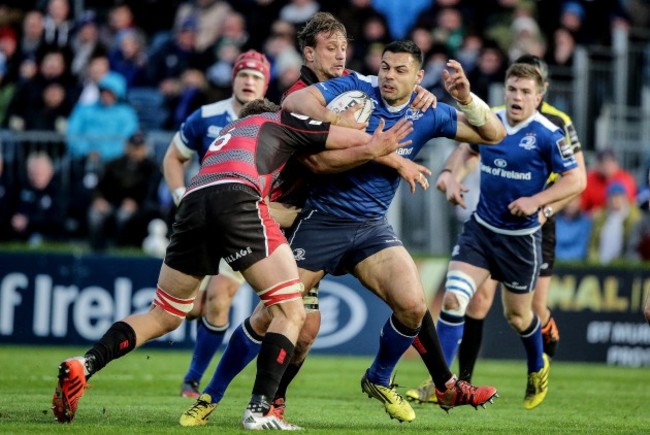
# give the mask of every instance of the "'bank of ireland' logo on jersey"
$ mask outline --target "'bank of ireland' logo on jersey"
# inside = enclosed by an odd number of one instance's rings
[[[208,127],[207,132],[207,136],[213,138],[217,138],[219,135],[222,129],[221,127],[213,125],[212,125]]]
[[[532,150],[536,148],[536,137],[533,135],[525,135],[521,140],[519,144],[519,146],[527,150]]]
[[[362,298],[352,289],[344,285],[324,279],[320,284],[319,293],[319,302],[322,319],[318,338],[312,347],[316,349],[325,349],[343,344],[357,336],[363,329],[366,324],[368,316],[368,308]]]
[[[415,121],[419,119],[423,116],[423,113],[418,109],[414,109],[410,107],[406,110],[405,116],[407,120]]]

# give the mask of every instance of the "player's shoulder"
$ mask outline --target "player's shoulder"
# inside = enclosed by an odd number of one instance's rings
[[[545,133],[552,134],[555,132],[559,132],[564,135],[562,128],[555,123],[550,119],[539,111],[537,111],[533,117],[533,121],[532,127],[539,131],[537,133]]]
[[[232,97],[227,99],[223,100],[201,106],[199,110],[200,116],[202,118],[208,118],[227,115],[230,112],[232,112]]]
[[[562,128],[563,128],[567,125],[572,124],[572,120],[570,116],[566,113],[545,101],[540,108],[540,112],[555,124]]]

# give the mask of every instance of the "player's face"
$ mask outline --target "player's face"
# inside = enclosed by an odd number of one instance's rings
[[[239,71],[235,77],[233,84],[233,93],[236,100],[243,105],[248,102],[256,99],[260,99],[264,97],[265,79],[257,71],[244,69]]]
[[[516,124],[532,116],[541,101],[543,94],[538,87],[536,81],[532,79],[516,77],[508,77],[506,84],[505,91],[506,111],[509,124]]]
[[[391,106],[398,106],[407,103],[410,99],[416,85],[419,84],[423,76],[423,72],[418,63],[410,53],[399,53],[385,52],[382,57],[381,65],[378,74],[378,79],[381,95]]]
[[[322,81],[342,76],[345,69],[348,42],[345,36],[340,32],[333,32],[331,33],[321,33],[317,35],[315,47],[305,47],[305,58],[307,63],[317,76],[320,81]]]

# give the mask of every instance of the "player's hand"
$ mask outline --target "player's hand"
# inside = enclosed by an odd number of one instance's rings
[[[385,123],[384,119],[380,118],[379,124],[368,144],[375,152],[375,157],[379,157],[393,152],[397,149],[411,144],[412,140],[403,141],[405,138],[413,132],[413,123],[405,118],[400,119],[395,125],[385,132],[383,130]]]
[[[455,60],[450,59],[446,64],[448,69],[443,71],[442,74],[446,91],[458,102],[462,104],[468,104],[471,102],[470,89],[470,84],[460,63]]]
[[[464,194],[470,190],[464,185],[456,180],[450,172],[446,171],[440,174],[436,182],[436,188],[445,194],[447,199],[451,204],[466,208],[466,202],[465,204]]]
[[[414,91],[416,95],[411,105],[414,109],[418,109],[425,113],[430,107],[436,108],[437,104],[437,100],[436,96],[429,91],[418,84],[415,86]]]
[[[343,111],[338,113],[339,117],[338,122],[335,124],[338,126],[353,128],[359,130],[365,130],[368,126],[368,122],[361,123],[357,122],[356,117],[356,113],[360,108],[360,103],[355,103]]]
[[[530,216],[534,214],[539,212],[540,204],[535,200],[531,197],[521,197],[512,202],[507,206],[512,215],[521,217]]]
[[[418,164],[408,159],[401,157],[402,161],[402,165],[397,169],[399,174],[409,185],[411,193],[415,193],[416,189],[416,183],[420,185],[424,191],[430,187],[427,176],[431,175],[431,171],[427,167]]]

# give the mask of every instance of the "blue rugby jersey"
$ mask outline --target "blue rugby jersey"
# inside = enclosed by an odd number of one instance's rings
[[[185,157],[189,159],[193,153],[197,152],[201,162],[210,145],[219,135],[223,127],[233,121],[238,119],[238,116],[233,109],[232,101],[232,97],[230,98],[202,106],[191,114],[181,126],[178,132],[174,137],[174,142],[181,154]]]
[[[507,135],[498,145],[472,145],[472,149],[479,151],[481,161],[480,194],[475,216],[480,223],[499,233],[516,235],[521,234],[530,234],[536,231],[540,225],[537,214],[525,217],[513,216],[508,209],[508,204],[521,197],[529,197],[543,191],[550,173],[555,172],[560,174],[577,167],[572,145],[567,143],[564,131],[538,112],[515,126],[509,126],[506,120],[506,109],[495,112],[506,127]]]
[[[334,216],[359,221],[382,218],[386,213],[398,186],[400,179],[397,170],[372,161],[342,173],[323,176],[313,187],[307,200],[306,207],[316,209]],[[454,107],[439,102],[436,109],[430,108],[426,113],[410,108],[410,102],[397,108],[390,107],[382,100],[376,76],[365,76],[355,73],[347,76],[321,82],[316,85],[328,103],[337,96],[346,91],[357,90],[363,91],[373,99],[374,109],[369,121],[368,133],[372,134],[378,126],[380,118],[386,120],[384,130],[388,129],[405,116],[414,123],[414,130],[406,140],[413,140],[412,144],[396,151],[403,157],[413,160],[427,141],[435,137],[455,138],[457,128],[457,116]]]

